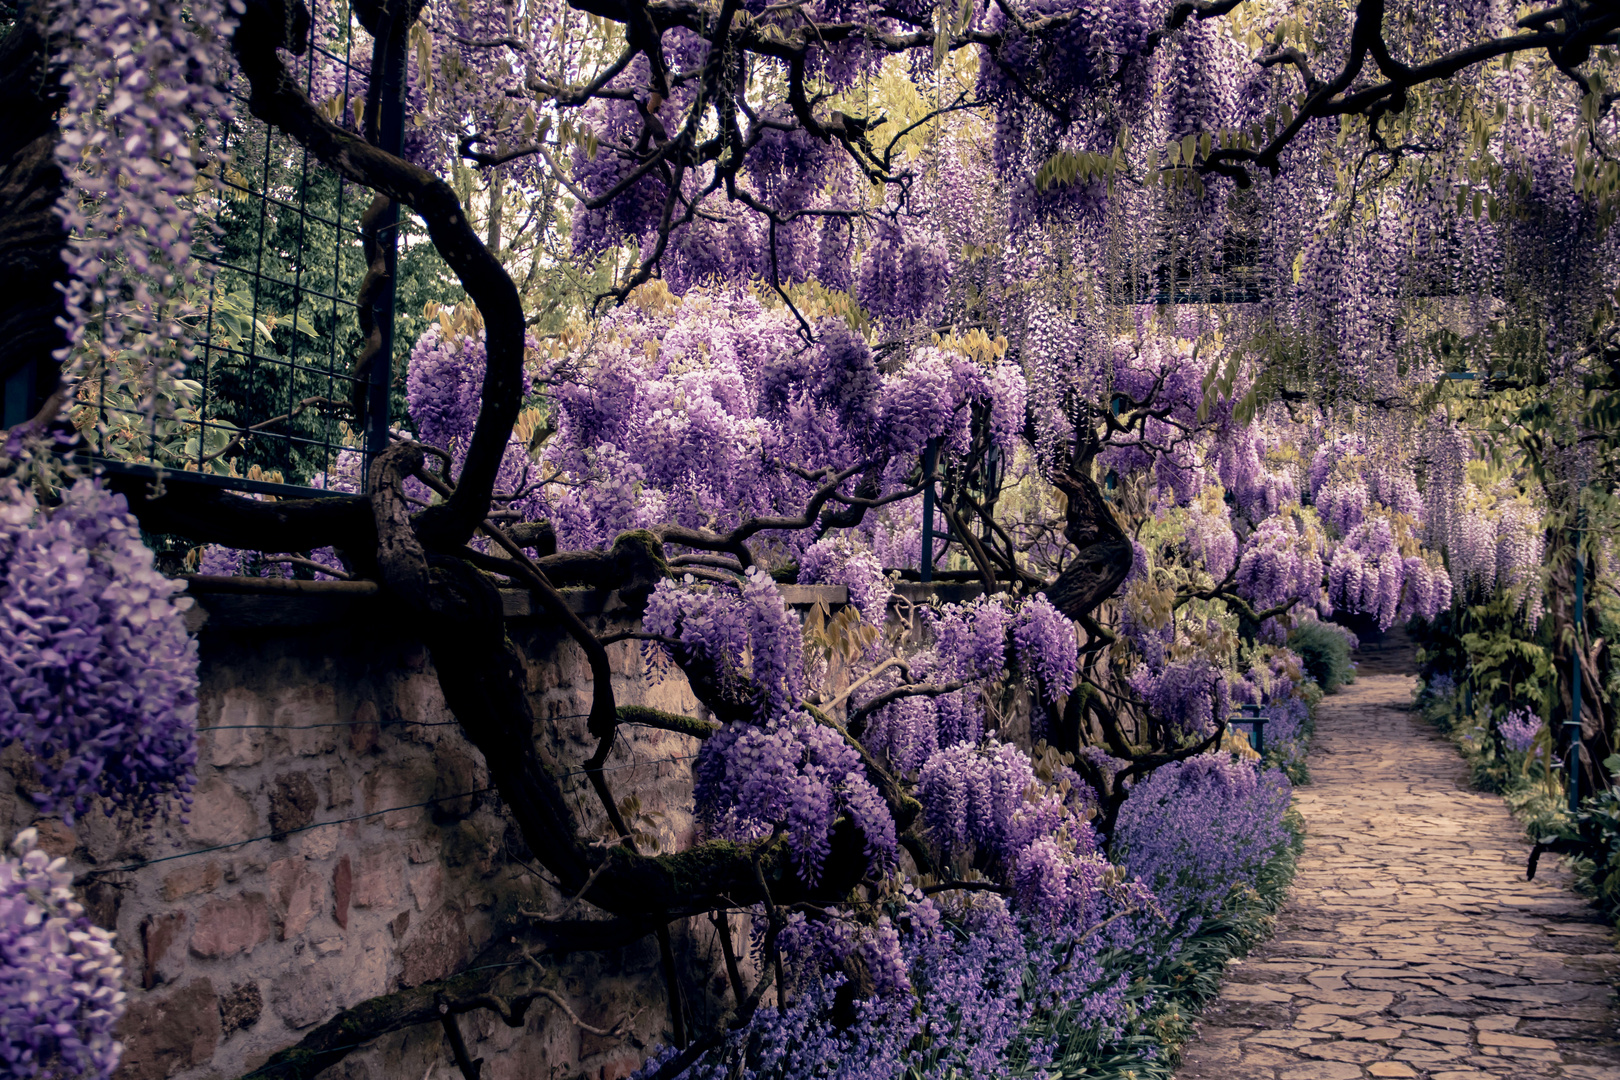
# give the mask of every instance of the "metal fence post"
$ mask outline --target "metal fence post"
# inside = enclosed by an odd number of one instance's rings
[[[1581,552],[1580,537],[1583,511],[1578,511],[1575,539],[1574,638],[1572,652],[1572,706],[1566,729],[1569,739],[1569,748],[1567,752],[1569,810],[1572,815],[1579,812],[1580,798],[1580,776],[1582,749],[1581,704],[1582,664],[1581,658],[1582,634],[1584,627],[1584,559]]]
[[[925,583],[931,582],[933,577],[933,521],[935,498],[933,475],[938,462],[941,439],[935,438],[928,441],[923,458],[924,484],[923,498],[922,549],[920,555],[920,580]]]

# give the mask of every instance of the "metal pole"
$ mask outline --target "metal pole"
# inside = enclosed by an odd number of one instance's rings
[[[1582,746],[1581,701],[1582,665],[1581,661],[1582,633],[1584,626],[1584,559],[1580,550],[1580,519],[1578,515],[1575,540],[1574,643],[1572,651],[1572,709],[1565,728],[1569,738],[1569,749],[1567,753],[1569,808],[1572,815],[1578,812],[1580,803],[1580,775]]]
[[[937,462],[940,440],[936,438],[927,443],[923,459],[924,476],[922,542],[920,565],[920,580],[925,583],[931,582],[933,574],[933,522],[935,495],[933,476]]]

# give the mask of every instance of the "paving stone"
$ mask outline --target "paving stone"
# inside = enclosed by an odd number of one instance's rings
[[[1482,1054],[1493,1055],[1521,1056],[1521,1052],[1532,1053],[1542,1051],[1554,1051],[1558,1049],[1558,1045],[1555,1041],[1517,1035],[1505,1032],[1483,1031],[1477,1035]]]
[[[1620,1015],[1612,1001],[1620,966],[1610,930],[1587,903],[1571,891],[1568,873],[1545,862],[1535,882],[1522,878],[1529,846],[1499,797],[1467,789],[1467,768],[1451,746],[1410,712],[1411,677],[1376,673],[1362,678],[1322,704],[1310,763],[1314,784],[1296,789],[1296,806],[1307,822],[1306,850],[1273,939],[1228,971],[1220,996],[1207,1009],[1198,1037],[1187,1046],[1176,1080],[1532,1080],[1620,1080]]]
[[[1361,1080],[1362,1072],[1359,1066],[1346,1063],[1324,1061],[1289,1067],[1278,1071],[1279,1080]]]

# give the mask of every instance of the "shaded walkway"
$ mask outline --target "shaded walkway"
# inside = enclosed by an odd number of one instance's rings
[[[1311,762],[1314,783],[1297,791],[1297,805],[1308,825],[1307,849],[1274,938],[1229,970],[1221,994],[1203,1016],[1200,1035],[1188,1047],[1176,1080],[1358,1080],[1365,1077],[1465,1080],[1542,1077],[1620,1080],[1620,1017],[1610,985],[1620,973],[1611,933],[1549,858],[1534,883],[1523,880],[1528,847],[1500,798],[1466,789],[1466,768],[1453,749],[1408,709],[1414,682],[1410,676],[1370,673],[1323,704]]]

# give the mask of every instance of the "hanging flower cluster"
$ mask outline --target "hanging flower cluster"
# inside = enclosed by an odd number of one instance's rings
[[[1530,750],[1543,729],[1542,719],[1524,707],[1510,712],[1497,723],[1497,729],[1508,749],[1518,753],[1524,753]]]
[[[0,857],[0,1066],[7,1077],[106,1080],[117,1067],[122,1049],[113,1031],[124,1010],[123,963],[110,932],[92,925],[74,896],[72,875],[61,858],[53,860],[38,847],[35,828],[22,830],[13,842],[14,858]]]
[[[43,788],[35,797],[43,809],[71,818],[86,811],[93,796],[104,796],[113,807],[139,814],[154,814],[177,795],[188,803],[196,763],[197,649],[182,620],[191,600],[178,596],[185,586],[159,573],[122,496],[109,493],[97,480],[83,479],[64,492],[60,506],[41,508],[32,490],[13,480],[0,481],[0,744],[21,743],[36,766]]]
[[[116,382],[132,359],[140,385],[131,391],[148,409],[176,396],[172,380],[182,377],[192,332],[187,325],[205,310],[189,299],[211,280],[206,237],[199,235],[194,200],[232,109],[224,91],[230,63],[226,45],[235,20],[222,3],[202,2],[181,7],[144,0],[69,0],[58,5],[54,39],[62,43],[66,93],[56,158],[71,182],[57,207],[72,241],[65,250],[67,330],[82,371],[86,365],[108,365],[102,373]]]
[[[706,740],[694,769],[697,779],[694,796],[700,816],[718,837],[753,840],[768,836],[777,825],[784,827],[795,868],[801,879],[812,884],[819,880],[830,851],[835,820],[846,814],[864,836],[869,873],[879,877],[896,861],[898,851],[892,814],[865,775],[859,755],[833,729],[819,724],[803,713],[795,713],[758,726],[733,724]]]

